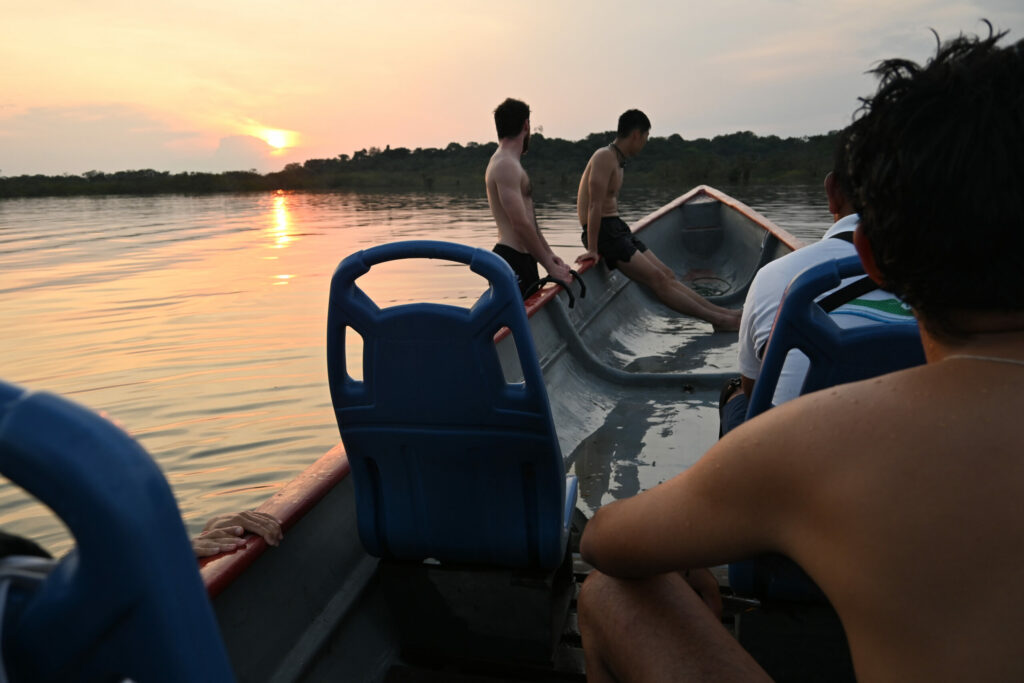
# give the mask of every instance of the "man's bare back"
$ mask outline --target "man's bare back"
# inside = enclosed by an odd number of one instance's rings
[[[509,246],[518,251],[528,253],[526,242],[515,228],[501,200],[498,182],[500,178],[507,186],[518,187],[523,209],[531,216],[535,213],[532,195],[532,187],[527,174],[515,152],[504,150],[500,148],[492,155],[485,172],[485,181],[488,203],[498,229],[498,242]]]
[[[1019,577],[1024,561],[1024,517],[1020,503],[1024,469],[1024,426],[991,417],[1023,414],[1024,367],[953,358],[906,371],[813,394],[775,408],[731,432],[686,473],[647,493],[601,508],[588,525],[583,547],[583,556],[611,576],[649,576],[683,567],[713,566],[749,554],[774,550],[792,557],[814,577],[842,618],[859,680],[1024,680],[1024,659],[1019,656],[1024,624],[1024,584]],[[1024,332],[1001,347],[987,346],[986,355],[1024,358]],[[678,538],[679,543],[658,543],[654,538]]]
[[[745,474],[763,485],[761,507],[783,506],[783,514],[768,513],[781,549],[813,575],[843,619],[859,678],[863,680],[1024,680],[1019,638],[1024,631],[1024,584],[1018,577],[1024,562],[1024,517],[1019,500],[1024,474],[1024,428],[992,417],[1020,414],[1024,407],[1024,367],[952,358],[874,380],[837,388],[768,412],[775,424],[742,434],[725,452],[707,463],[710,468],[736,452],[753,468]],[[1013,346],[988,347],[999,357],[1012,357]],[[1018,335],[1016,354],[1024,360],[1024,335]]]

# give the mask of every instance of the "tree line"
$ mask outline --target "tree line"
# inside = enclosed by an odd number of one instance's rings
[[[370,147],[350,154],[289,164],[280,171],[262,174],[254,170],[217,173],[188,172],[172,173],[146,169],[108,173],[92,171],[79,175],[25,175],[0,178],[0,198],[113,194],[204,193],[285,190],[397,190],[482,191],[482,174],[498,143],[451,143],[445,148]],[[809,183],[820,181],[831,167],[836,132],[796,138],[757,135],[749,131],[687,141],[677,134],[666,137],[652,137],[640,155],[629,164],[630,185],[686,188],[701,183],[713,185]],[[603,132],[574,142],[533,133],[523,163],[535,185],[573,188],[593,151],[615,139],[615,132]]]

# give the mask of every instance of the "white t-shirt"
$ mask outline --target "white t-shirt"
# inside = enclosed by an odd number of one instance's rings
[[[764,350],[768,340],[778,307],[786,288],[796,275],[813,265],[857,254],[853,244],[842,239],[830,239],[835,234],[854,231],[859,220],[857,213],[842,218],[829,228],[821,240],[767,264],[761,268],[754,278],[747,295],[742,315],[739,333],[739,368],[743,376],[756,380],[760,373]],[[849,328],[880,323],[907,322],[913,319],[910,309],[891,293],[877,288],[834,310],[831,314],[840,327]],[[772,403],[777,405],[797,397],[808,369],[808,360],[803,353],[795,350],[790,352],[781,372]],[[845,286],[860,276],[843,280],[839,287]]]

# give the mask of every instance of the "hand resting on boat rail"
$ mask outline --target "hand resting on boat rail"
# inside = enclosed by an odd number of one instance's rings
[[[203,531],[192,540],[193,551],[198,558],[233,551],[246,545],[247,541],[243,536],[247,531],[259,535],[271,546],[277,546],[283,538],[280,522],[270,514],[251,510],[220,515],[211,518],[204,527]]]

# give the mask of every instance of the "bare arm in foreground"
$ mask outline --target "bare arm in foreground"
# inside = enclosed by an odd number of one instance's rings
[[[679,570],[719,564],[767,551],[782,552],[798,562],[822,588],[838,612],[848,636],[858,680],[1017,680],[1024,676],[1018,645],[1024,634],[1024,589],[1018,575],[1024,551],[1014,540],[1024,534],[1024,522],[1012,482],[1024,481],[1024,463],[1017,445],[1024,436],[1017,424],[997,418],[1024,412],[1024,398],[1004,367],[950,360],[812,394],[779,406],[730,432],[688,471],[644,494],[603,507],[588,524],[580,547],[584,557],[600,571],[581,604],[581,628],[586,632],[584,644],[620,678],[630,678],[613,667],[658,647],[656,633],[632,643],[613,607],[621,604],[624,616],[642,624],[643,615],[629,615],[622,595],[633,595],[652,580],[660,586],[649,605],[689,605],[686,588],[663,577]],[[964,590],[963,578],[975,575],[984,566],[986,584],[1001,587],[998,591]],[[711,631],[714,646],[728,647],[714,619],[703,619],[699,631]],[[1015,355],[1009,338],[1000,340],[998,355]],[[627,654],[616,650],[616,637]]]

